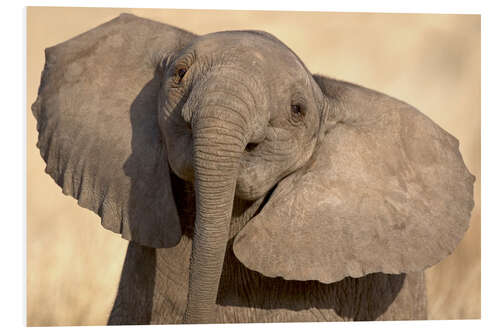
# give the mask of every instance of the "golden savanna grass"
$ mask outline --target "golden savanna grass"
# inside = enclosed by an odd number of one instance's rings
[[[453,254],[427,271],[429,319],[451,319],[480,318],[480,182],[480,15],[380,14],[242,11],[211,11],[189,10],[65,8],[29,7],[27,15],[27,229],[27,321],[29,326],[52,325],[92,325],[105,324],[115,295],[127,243],[118,236],[101,228],[98,216],[77,206],[76,201],[63,195],[57,185],[44,172],[44,164],[36,147],[37,133],[35,120],[29,108],[35,99],[44,62],[44,48],[57,44],[126,12],[171,24],[199,34],[223,30],[248,29],[264,30],[274,34],[298,54],[311,71],[360,84],[401,99],[416,107],[460,140],[460,148],[466,164],[476,177],[475,202],[470,229]]]

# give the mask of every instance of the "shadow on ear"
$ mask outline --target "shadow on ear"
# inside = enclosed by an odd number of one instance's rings
[[[252,219],[236,237],[233,247],[236,257],[247,267],[270,277],[282,277],[288,280],[317,280],[327,284],[349,277],[358,277],[377,272],[393,274],[420,271],[438,262],[452,252],[467,230],[473,204],[473,187],[474,179],[465,166],[458,148],[458,141],[424,115],[409,105],[385,95],[359,86],[319,76],[314,77],[328,99],[328,116],[326,133],[307,168],[290,175],[281,181],[260,213]]]
[[[37,100],[31,108],[37,120],[39,135],[37,146],[47,164],[46,171],[62,189],[64,193],[77,199],[80,206],[90,209],[99,215],[105,228],[121,234],[123,238],[151,247],[172,247],[179,241],[181,233],[178,214],[173,196],[166,154],[157,122],[157,94],[160,82],[155,61],[162,54],[176,51],[196,36],[190,33],[164,24],[125,14],[83,34],[46,50],[46,62],[42,77]]]

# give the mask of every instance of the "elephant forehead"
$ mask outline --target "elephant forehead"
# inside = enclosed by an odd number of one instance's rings
[[[278,65],[281,71],[288,71],[297,75],[296,71],[298,67],[302,67],[303,65],[296,55],[284,44],[276,38],[268,33],[257,31],[224,31],[209,34],[201,37],[193,46],[200,54],[213,52],[216,53],[222,53],[227,56],[237,56],[235,60],[244,61],[256,66],[262,67],[268,70],[276,69]]]

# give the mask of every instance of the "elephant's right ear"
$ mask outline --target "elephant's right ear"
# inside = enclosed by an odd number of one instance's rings
[[[47,164],[46,171],[62,189],[64,193],[77,199],[80,206],[90,209],[99,215],[105,228],[121,234],[123,238],[151,247],[172,247],[179,241],[181,233],[179,219],[173,195],[167,158],[157,120],[157,95],[160,85],[160,79],[157,68],[161,55],[174,52],[190,42],[195,35],[168,25],[140,18],[128,14],[124,14],[83,34],[46,50],[46,61],[36,102],[31,106],[38,123],[37,127],[39,134],[37,146]]]
[[[468,228],[473,203],[473,177],[466,168],[459,150],[458,141],[423,114],[407,104],[383,94],[356,85],[319,76],[314,77],[327,97],[328,116],[324,138],[306,167],[282,180],[273,191],[264,207],[236,236],[233,247],[235,255],[246,267],[271,277],[279,276],[289,280],[316,280],[326,283],[336,282],[348,276],[358,277],[377,272],[393,274],[421,271],[437,263],[453,251]]]

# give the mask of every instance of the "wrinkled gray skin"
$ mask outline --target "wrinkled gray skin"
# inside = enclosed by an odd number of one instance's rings
[[[38,121],[39,147],[47,165],[47,171],[66,193],[78,199],[79,204],[101,215],[103,226],[130,240],[117,295],[108,324],[256,322],[426,319],[424,269],[450,254],[465,232],[473,205],[472,186],[474,180],[463,164],[457,140],[405,103],[352,84],[311,74],[291,50],[268,33],[251,31],[218,32],[200,37],[170,26],[126,15],[46,51],[47,59],[37,100],[31,108]]]
[[[416,274],[409,277],[377,274],[361,279],[326,285],[316,282],[289,282],[279,278],[266,278],[246,269],[233,258],[229,239],[251,218],[265,194],[283,177],[304,165],[310,158],[321,134],[327,107],[325,97],[315,81],[299,59],[286,46],[270,35],[258,32],[235,31],[210,34],[198,38],[180,53],[166,56],[161,69],[164,75],[159,98],[159,123],[166,142],[171,169],[180,180],[194,184],[196,203],[186,202],[186,211],[196,211],[193,240],[186,231],[180,244],[172,249],[151,251],[133,244],[129,248],[117,300],[109,320],[111,324],[131,321],[130,310],[145,322],[180,322],[182,313],[184,323],[266,321],[296,321],[350,319],[376,319],[384,313],[405,283],[405,290],[400,297],[405,309],[388,311],[387,318],[425,318],[422,274]],[[168,295],[167,299],[144,300],[148,305],[133,304],[144,297],[151,285],[137,292],[137,273],[149,272],[155,267],[154,295]],[[359,312],[353,313],[351,302],[339,302],[338,309],[329,308],[322,298],[334,301],[339,288],[344,292],[365,294],[367,304],[355,304]],[[384,299],[369,299],[371,294],[384,295]],[[162,262],[168,263],[170,268],[163,272]],[[219,293],[219,303],[227,307],[214,306]],[[188,229],[186,218],[182,218],[184,229]],[[187,304],[176,300],[185,298],[187,293]],[[222,274],[225,254],[226,271]],[[405,295],[416,289],[415,296]],[[180,271],[170,272],[174,266]],[[262,311],[268,307],[275,311]]]

